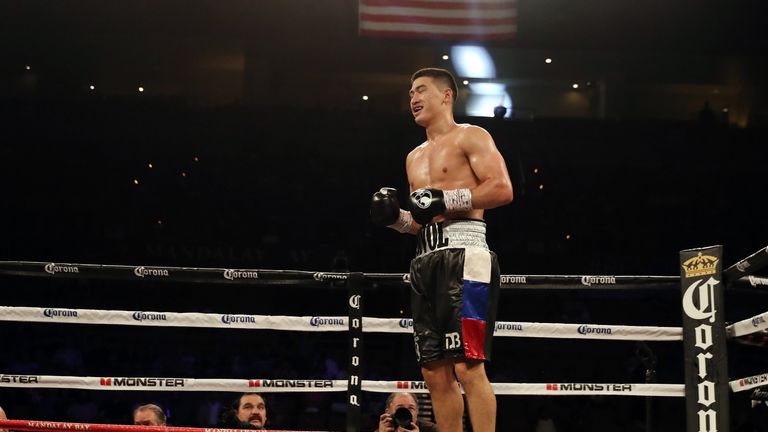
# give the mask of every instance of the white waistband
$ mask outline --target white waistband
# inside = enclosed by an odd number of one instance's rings
[[[448,220],[437,223],[431,223],[423,226],[417,234],[417,245],[416,256],[419,257],[434,252],[438,250],[456,248],[479,248],[489,250],[486,240],[486,225],[484,221],[474,220]]]

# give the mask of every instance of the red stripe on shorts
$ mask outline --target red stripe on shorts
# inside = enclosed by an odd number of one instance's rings
[[[466,358],[485,360],[485,355],[484,350],[486,330],[486,322],[484,321],[470,318],[462,318],[462,334],[464,345],[464,354]]]

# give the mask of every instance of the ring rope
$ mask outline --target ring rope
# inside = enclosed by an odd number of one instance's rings
[[[224,282],[232,282],[236,279],[259,279],[259,271],[250,272],[246,271],[222,269],[206,272],[206,277],[200,277],[203,273],[195,269],[190,270],[181,268],[155,267],[149,268],[140,266],[133,268],[133,277],[142,278],[146,280],[179,280],[186,278],[195,282],[210,282],[209,278],[214,276],[219,279],[228,279]],[[359,311],[359,307],[352,301],[361,297],[362,279],[372,283],[371,277],[362,273],[313,273],[312,280],[322,282],[330,282],[339,281],[349,288],[351,293],[349,298],[350,310],[348,331],[352,334],[353,327],[357,329],[355,335],[361,337],[363,332],[361,325],[363,321],[362,315]],[[58,266],[54,263],[48,263],[43,266],[37,263],[37,268],[31,268],[21,271],[17,269],[5,273],[3,269],[5,262],[0,262],[0,273],[21,274],[35,276],[45,276],[41,270],[51,276],[75,276],[79,278],[86,277],[114,278],[125,279],[128,275],[123,273],[117,274],[118,268],[106,269],[108,274],[102,274],[105,266],[99,266],[99,271],[86,271],[79,275],[80,269],[76,266]],[[559,383],[557,384],[543,384],[544,389],[550,392],[562,391],[561,395],[565,395],[572,391],[576,394],[584,394],[583,391],[599,391],[595,394],[612,394],[609,392],[623,392],[632,393],[633,384],[603,384]],[[768,262],[768,246],[744,260],[729,268],[727,272],[716,271],[729,282],[738,280],[742,277],[752,275]],[[565,280],[568,288],[578,286],[574,282],[580,283],[583,288],[599,288],[619,285],[615,276],[583,276],[579,279],[568,276],[559,276],[560,280]],[[359,373],[356,371],[354,376],[350,375],[350,380],[345,384],[349,388],[348,393],[354,390],[354,394],[350,393],[350,405],[355,405],[361,391],[365,390],[369,391],[370,385],[366,381],[364,389],[363,380],[358,377]],[[514,279],[502,280],[502,287],[507,288],[554,288],[557,283],[550,282],[541,287],[532,286],[528,281],[529,276],[519,276],[512,275]],[[736,381],[738,388],[746,390],[750,386],[759,386],[765,381],[766,377],[762,375],[744,378]],[[696,276],[698,274],[689,272],[688,262],[693,262],[694,258],[683,261],[683,257],[688,258],[695,250],[689,250],[680,252],[682,266],[686,273],[686,277]],[[280,273],[275,272],[267,283],[286,284],[285,280],[277,281],[277,279],[284,278],[291,272],[285,271]],[[690,386],[677,384],[679,392],[678,396],[682,396],[688,393],[693,394]],[[717,393],[729,390],[733,391],[734,382],[729,382],[727,387],[723,381]],[[715,262],[722,259],[722,247],[712,248],[712,254],[716,254]],[[592,334],[611,334],[611,329],[607,327],[603,329],[597,328],[593,329]],[[396,382],[397,389],[411,389],[408,382]],[[577,325],[577,332],[582,334],[587,333],[587,325]],[[685,291],[686,296],[693,291],[701,281],[697,281]],[[688,408],[687,413],[690,421],[694,421],[695,417],[692,410]],[[407,275],[403,275],[399,283],[405,284],[409,282]],[[686,366],[687,377],[696,372]],[[102,384],[111,383],[111,379],[105,378],[98,383]],[[681,277],[670,277],[673,282],[685,280]],[[306,274],[310,272],[304,272],[300,277],[305,281],[309,280]],[[423,383],[416,387],[425,392],[427,391]],[[719,372],[723,378],[727,377],[727,372],[723,370]],[[710,278],[713,287],[720,282]],[[720,318],[719,329],[723,332],[722,318]],[[179,277],[175,274],[171,278],[172,272],[183,272]],[[503,389],[498,389],[497,394],[506,394]],[[120,266],[120,271],[125,272],[127,266]],[[685,330],[689,330],[689,322],[684,320],[686,325]],[[653,281],[655,286],[664,285],[657,281]],[[4,381],[4,375],[0,375],[0,383]],[[358,309],[358,314],[353,314],[353,308]],[[696,318],[693,314],[688,313],[687,317]],[[408,330],[407,320],[405,320],[406,325],[401,327]],[[760,322],[756,325],[752,319],[748,320],[756,327]],[[736,327],[731,328],[733,334],[737,331]],[[144,319],[139,311],[139,321]],[[240,282],[253,283],[253,281],[247,281],[237,280]],[[685,338],[686,346],[691,342]],[[542,384],[534,384],[540,389]],[[355,413],[359,418],[359,408]],[[711,321],[714,321],[714,308]],[[698,377],[703,377],[701,370]],[[344,321],[340,320],[339,324],[343,325]],[[687,305],[684,297],[684,308]],[[262,271],[263,276],[269,274]],[[763,318],[761,315],[753,318]],[[353,361],[359,357],[352,357]],[[703,253],[699,251],[699,257]],[[518,283],[521,286],[513,286]],[[373,287],[377,286],[375,281]],[[740,324],[739,329],[744,326]],[[659,384],[648,384],[656,386]],[[33,270],[33,274],[28,273]],[[394,280],[390,278],[388,282]],[[346,285],[348,281],[352,283]],[[350,417],[348,416],[348,426]],[[681,333],[682,340],[682,328]]]
[[[148,426],[81,423],[45,421],[27,420],[0,420],[0,429],[6,428],[18,431],[35,431],[40,432],[63,431],[116,432],[253,432],[253,429],[231,429],[209,428],[178,427],[174,426]],[[264,432],[311,432],[309,431],[269,430]]]
[[[762,289],[768,289],[768,278],[749,275],[734,280],[729,282],[728,287],[746,287]]]
[[[763,374],[757,375],[742,378],[730,381],[729,385],[732,391],[733,392],[737,392],[744,391],[763,386],[768,384],[768,372]]]
[[[27,388],[48,388],[117,391],[195,391],[240,392],[258,391],[264,393],[333,392],[342,392],[347,390],[348,382],[344,380],[300,379],[217,379],[195,378],[139,377],[92,377],[33,375],[0,375],[0,387]],[[496,395],[524,395],[555,396],[594,395],[636,396],[684,397],[684,384],[589,383],[491,383]],[[389,393],[401,391],[416,393],[428,393],[428,389],[423,381],[388,381],[362,380],[362,390],[377,393]]]
[[[0,274],[40,277],[89,278],[110,279],[168,281],[200,283],[218,283],[259,285],[272,284],[290,284],[297,285],[333,281],[347,281],[352,273],[344,272],[322,272],[287,270],[206,268],[186,267],[146,266],[64,263],[25,261],[0,261]],[[620,289],[655,288],[674,289],[679,288],[680,276],[615,275],[501,275],[500,282],[502,288],[529,289]],[[383,273],[362,273],[362,277],[375,285],[381,284],[407,286],[409,282],[409,275],[404,273],[389,274]]]
[[[737,337],[757,333],[768,329],[768,311],[727,326],[726,329],[730,337]]]
[[[723,271],[724,277],[729,280],[734,280],[754,273],[758,271],[762,268],[768,266],[768,247],[764,247],[749,256],[739,261]]]
[[[193,313],[76,309],[0,306],[0,321],[37,322],[67,324],[90,324],[140,326],[257,329],[313,332],[324,331],[348,331],[348,316],[288,316]],[[665,341],[682,341],[682,327],[633,326],[594,324],[577,324],[497,321],[494,336],[507,337],[563,338],[582,339]],[[413,323],[410,318],[383,318],[363,317],[362,327],[364,332],[395,333],[413,333]]]
[[[745,336],[735,338],[734,340],[738,343],[745,345],[759,347],[768,347],[768,330],[764,330],[759,332],[750,334]]]

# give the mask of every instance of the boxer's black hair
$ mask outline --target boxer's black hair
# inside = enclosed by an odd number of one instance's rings
[[[454,105],[458,98],[458,90],[455,78],[451,72],[445,69],[437,68],[422,68],[414,73],[411,78],[411,84],[418,78],[426,76],[432,78],[443,85],[443,88],[447,87],[451,88]]]

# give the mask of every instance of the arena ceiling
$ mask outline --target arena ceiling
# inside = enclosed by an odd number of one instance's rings
[[[403,104],[409,73],[421,66],[452,66],[441,59],[454,42],[360,37],[357,32],[357,0],[126,0],[106,2],[97,0],[42,1],[38,0],[7,0],[0,3],[0,42],[3,76],[12,78],[26,66],[44,88],[65,92],[94,85],[105,94],[132,94],[140,84],[150,93],[215,104],[245,99],[280,105],[343,104],[365,94],[376,96],[386,104]],[[557,86],[573,81],[608,80],[678,87],[673,91],[697,91],[696,86],[728,86],[736,82],[762,88],[765,79],[768,38],[761,1],[630,0],[519,0],[518,32],[514,40],[491,42],[486,45],[496,62],[499,82],[526,87]],[[13,92],[13,78],[0,91]],[[546,57],[555,58],[554,67],[543,64]]]

